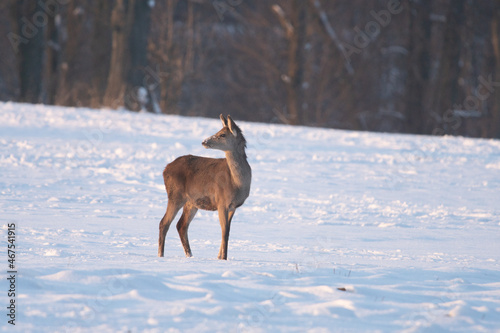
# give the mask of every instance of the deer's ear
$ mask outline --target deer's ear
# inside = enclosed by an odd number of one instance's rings
[[[236,137],[238,134],[238,128],[230,116],[229,114],[227,118],[228,122],[228,126],[232,134]]]
[[[228,127],[228,123],[225,117],[221,114],[220,113],[220,117],[223,127]]]

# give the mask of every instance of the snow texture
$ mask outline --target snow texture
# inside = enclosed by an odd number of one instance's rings
[[[0,202],[5,254],[8,223],[17,223],[17,315],[15,328],[7,324],[7,281],[2,277],[2,331],[43,332],[482,332],[500,331],[500,144],[498,140],[384,134],[238,122],[249,143],[247,154],[254,173],[251,193],[245,204],[237,210],[232,224],[227,262],[216,259],[220,242],[220,228],[216,212],[199,211],[189,230],[194,258],[185,258],[175,226],[168,231],[164,258],[157,258],[158,225],[168,201],[161,176],[164,166],[182,154],[222,157],[222,152],[203,149],[200,142],[220,129],[220,120],[112,111],[7,103],[0,103]],[[4,254],[3,275],[9,268]]]

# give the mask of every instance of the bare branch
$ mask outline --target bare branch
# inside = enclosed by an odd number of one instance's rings
[[[314,6],[321,21],[328,35],[332,40],[335,44],[338,49],[345,55],[346,51],[330,23],[327,16],[326,12],[322,9],[321,4],[319,0],[310,0],[311,4]],[[344,63],[348,73],[352,75],[354,71],[348,59]]]
[[[273,11],[277,16],[281,24],[285,30],[286,32],[287,38],[290,39],[294,31],[293,25],[291,23],[286,17],[286,16],[283,10],[279,5],[275,4],[271,7]]]

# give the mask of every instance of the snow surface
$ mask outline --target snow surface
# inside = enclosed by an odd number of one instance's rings
[[[254,171],[250,198],[236,211],[231,230],[227,262],[216,260],[221,237],[217,214],[199,210],[189,232],[194,258],[185,258],[175,227],[167,235],[165,258],[157,258],[158,225],[166,207],[167,199],[161,174],[166,164],[184,153],[222,158],[222,152],[203,149],[200,142],[220,129],[220,120],[115,111],[6,103],[0,103],[0,202],[4,241],[9,223],[17,223],[17,314],[15,330],[25,332],[441,332],[500,332],[500,144],[498,140],[382,134],[238,122],[247,137],[249,161]],[[11,332],[14,328],[7,324],[7,283],[2,275],[1,331]],[[2,274],[8,270],[5,253]]]

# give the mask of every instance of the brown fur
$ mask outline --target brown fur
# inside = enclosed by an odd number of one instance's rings
[[[245,152],[246,142],[240,129],[228,115],[227,120],[221,115],[223,127],[219,132],[203,141],[203,145],[207,148],[223,150],[227,158],[217,159],[189,155],[181,156],[166,166],[163,176],[168,197],[167,210],[159,225],[159,241],[158,256],[163,257],[165,237],[171,223],[178,211],[183,207],[183,212],[177,224],[177,228],[186,256],[192,256],[187,235],[188,228],[198,209],[218,211],[222,234],[222,240],[218,258],[227,260],[227,248],[231,221],[236,209],[243,204],[249,194],[251,179],[251,169],[247,161]]]

